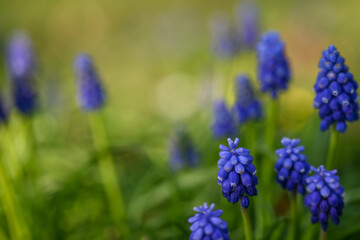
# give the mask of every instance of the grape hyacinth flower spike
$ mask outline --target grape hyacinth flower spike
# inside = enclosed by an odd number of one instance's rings
[[[191,138],[189,134],[182,128],[177,128],[175,132],[174,136],[171,137],[170,142],[170,167],[173,172],[178,171],[186,167],[193,167],[197,165],[199,160],[199,157]]]
[[[255,48],[254,47],[258,39],[259,29],[259,23],[258,18],[259,18],[257,6],[254,3],[250,2],[245,2],[240,4],[239,4],[236,10],[236,21],[238,29],[238,33],[241,45],[249,49]]]
[[[345,194],[344,189],[339,182],[340,178],[336,174],[338,170],[333,170],[327,171],[322,164],[318,169],[311,167],[311,170],[316,174],[312,176],[307,178],[306,181],[307,185],[306,189],[308,193],[305,198],[304,201],[306,207],[309,207],[312,215],[311,220],[312,223],[320,222],[322,230],[326,232],[328,225],[328,217],[330,216],[334,224],[338,225],[340,220],[339,218],[342,214],[342,211],[344,207],[344,201],[343,199]]]
[[[226,16],[220,14],[215,16],[214,16],[211,22],[212,42],[212,47],[214,52],[217,56],[225,58],[229,58],[235,56],[238,52],[238,46],[237,42],[236,37],[233,33],[233,31]]]
[[[6,61],[7,71],[11,82],[14,100],[14,104],[20,113],[26,116],[31,116],[36,109],[36,101],[35,80],[35,76],[37,69],[37,63],[35,54],[33,46],[29,37],[25,33],[21,32],[17,32],[12,34],[8,42],[6,50]]]
[[[289,65],[288,60],[285,53],[285,44],[281,40],[279,33],[273,31],[269,31],[262,35],[261,39],[257,46],[258,68],[258,79],[260,80],[261,90],[263,92],[269,92],[272,98],[277,98],[279,90],[287,89],[291,74]]]
[[[213,136],[216,138],[222,138],[226,136],[234,136],[236,133],[236,127],[233,119],[228,109],[224,100],[220,99],[220,100],[215,101],[213,105],[213,121],[212,128]]]
[[[277,173],[276,180],[281,186],[289,191],[296,190],[300,194],[304,195],[306,191],[305,190],[305,181],[308,176],[310,169],[310,165],[307,161],[307,157],[301,153],[305,150],[304,146],[300,145],[300,139],[290,139],[285,137],[280,141],[285,147],[277,150],[276,149],[276,153],[279,158],[275,164],[275,169]]]
[[[314,102],[314,107],[319,109],[319,115],[321,119],[320,127],[321,131],[326,131],[333,123],[336,127],[336,130],[344,134],[347,126],[346,122],[352,122],[359,119],[358,113],[359,109],[357,91],[358,85],[348,67],[345,63],[345,59],[341,55],[334,45],[331,45],[322,52],[322,56],[319,62],[319,68],[320,68],[314,88],[316,95]]]
[[[93,111],[99,109],[104,105],[105,99],[105,92],[101,83],[101,79],[99,77],[94,65],[93,61],[89,55],[83,53],[79,53],[75,58],[74,67],[77,78],[78,92],[78,101],[81,108],[86,111]]]
[[[192,240],[208,240],[215,239],[230,240],[229,235],[228,227],[226,222],[219,217],[222,215],[223,211],[219,209],[213,211],[215,204],[211,204],[209,208],[206,202],[202,206],[198,207],[194,207],[194,211],[198,212],[194,216],[189,218],[188,222],[192,224],[190,228],[191,232],[192,232],[189,239]]]
[[[256,99],[254,91],[249,78],[245,75],[238,75],[236,78],[236,101],[232,109],[232,113],[233,112],[238,123],[242,124],[247,121],[254,121],[260,119],[262,115],[262,110],[260,102]]]
[[[250,150],[243,148],[237,148],[238,142],[239,144],[239,140],[237,137],[233,142],[229,137],[228,140],[229,147],[224,145],[220,145],[220,150],[219,156],[221,157],[218,162],[218,169],[219,167],[217,182],[218,180],[218,184],[222,186],[222,193],[225,198],[230,202],[234,204],[239,201],[241,202],[241,207],[248,208],[249,204],[249,200],[248,196],[253,196],[257,195],[257,191],[256,186],[258,184],[258,180],[255,174],[256,173],[256,169],[252,162],[253,158],[250,154]]]

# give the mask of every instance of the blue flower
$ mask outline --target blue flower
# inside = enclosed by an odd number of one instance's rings
[[[338,225],[340,220],[339,218],[342,214],[342,211],[344,207],[344,203],[343,199],[345,194],[344,189],[339,182],[340,178],[336,174],[337,170],[326,171],[326,169],[322,165],[317,169],[311,166],[311,170],[315,172],[315,175],[307,178],[306,181],[307,186],[306,189],[308,193],[305,198],[304,201],[306,207],[309,207],[312,215],[311,220],[312,223],[320,222],[323,230],[326,231],[328,224],[328,217],[330,216],[334,224]]]
[[[222,138],[228,136],[234,136],[236,133],[236,127],[233,119],[224,101],[225,100],[218,100],[214,102],[213,107],[213,118],[212,131],[215,138]]]
[[[104,103],[105,99],[105,93],[103,88],[101,82],[92,60],[90,56],[84,53],[80,53],[75,57],[74,67],[77,78],[78,92],[78,98],[79,104],[82,109],[86,111],[91,111],[96,110],[102,107]]]
[[[21,114],[30,115],[35,111],[36,107],[36,93],[34,84],[36,83],[34,81],[37,68],[36,56],[35,55],[32,43],[27,35],[21,32],[16,32],[11,36],[7,45],[6,54],[6,64],[8,72],[9,77],[11,81],[13,94],[15,105]]]
[[[278,91],[286,89],[291,75],[288,61],[285,52],[285,44],[281,40],[279,33],[273,31],[269,31],[262,36],[257,46],[258,66],[258,77],[260,81],[261,87],[261,92],[268,92],[271,94],[272,98],[276,98],[278,95]]]
[[[232,113],[233,112],[238,123],[243,123],[247,121],[252,121],[260,119],[262,115],[262,111],[260,102],[255,98],[254,90],[248,77],[244,75],[239,75],[236,79],[236,101],[232,109]]]
[[[219,156],[221,157],[218,162],[218,184],[222,186],[222,193],[225,198],[230,202],[234,204],[240,200],[243,207],[246,208],[249,206],[249,200],[248,196],[253,196],[257,195],[257,191],[256,186],[258,184],[258,180],[255,174],[256,173],[256,169],[252,162],[253,158],[250,154],[250,150],[243,148],[237,148],[238,142],[239,144],[239,140],[237,137],[233,142],[229,137],[228,140],[229,147],[224,145],[220,145],[220,150]]]
[[[241,43],[244,47],[249,48],[253,48],[255,45],[258,38],[259,30],[258,15],[258,11],[257,7],[254,3],[248,2],[244,2],[246,3],[239,4],[236,10],[236,15],[238,28],[239,32],[239,36],[241,40]]]
[[[5,109],[4,103],[0,97],[0,124],[2,123],[6,123],[8,119],[8,113],[6,107]]]
[[[320,124],[320,128],[323,132],[328,129],[330,125],[335,124],[336,130],[342,133],[345,132],[347,126],[345,121],[352,122],[359,118],[358,114],[359,108],[357,91],[358,85],[349,71],[344,59],[334,45],[330,45],[327,49],[322,52],[322,56],[319,62],[319,68],[320,68],[314,88],[316,95],[314,102],[314,107],[319,109],[319,115],[322,120]]]
[[[192,232],[189,239],[192,240],[210,240],[214,239],[221,240],[219,239],[226,240],[230,240],[229,235],[228,227],[226,221],[222,220],[220,217],[224,211],[220,210],[213,210],[216,204],[211,204],[209,208],[206,202],[202,206],[198,207],[194,207],[194,211],[198,212],[194,216],[189,218],[188,222],[192,224],[190,228],[191,232]]]
[[[195,147],[189,134],[182,128],[176,128],[174,136],[171,137],[170,142],[170,167],[172,171],[178,171],[182,169],[187,166],[192,167],[196,166],[198,164],[199,158],[198,154],[195,149]]]
[[[275,164],[275,169],[278,174],[276,178],[277,182],[284,188],[288,189],[290,191],[296,189],[298,193],[305,195],[305,181],[308,176],[310,169],[310,165],[307,161],[307,157],[300,152],[303,152],[305,148],[302,145],[298,146],[300,143],[300,139],[290,139],[285,137],[280,141],[285,147],[277,150],[276,149],[276,153],[279,158]]]
[[[235,56],[238,53],[239,49],[239,45],[237,37],[230,25],[228,19],[223,15],[218,15],[214,16],[211,23],[212,39],[212,46],[214,51],[216,55],[227,58]]]

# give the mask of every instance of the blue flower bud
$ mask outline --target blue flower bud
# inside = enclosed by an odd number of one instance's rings
[[[80,107],[85,111],[92,111],[100,109],[104,105],[105,99],[105,92],[101,83],[101,81],[95,68],[93,61],[89,55],[81,53],[76,56],[74,63],[74,68],[77,80],[78,90],[77,88],[78,102]]]
[[[248,208],[249,204],[249,198],[247,196],[243,196],[241,199],[241,206],[245,208]]]

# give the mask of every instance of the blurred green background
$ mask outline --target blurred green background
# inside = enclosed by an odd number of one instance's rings
[[[232,239],[240,239],[243,235],[240,212],[233,211],[235,207],[225,201],[216,183],[217,141],[212,140],[210,130],[212,100],[221,96],[229,81],[239,72],[249,73],[256,81],[256,58],[253,52],[241,53],[236,59],[220,60],[212,54],[209,21],[216,12],[224,12],[234,19],[235,7],[240,1],[197,0],[169,1],[162,0],[134,1],[54,0],[18,1],[0,1],[1,66],[4,65],[4,46],[7,38],[14,30],[23,29],[29,34],[34,44],[39,61],[40,70],[37,81],[41,101],[40,110],[34,118],[39,174],[37,185],[42,193],[38,200],[36,193],[26,193],[26,182],[16,188],[23,196],[20,201],[25,209],[29,205],[34,213],[29,218],[35,239],[117,239],[116,230],[111,221],[98,172],[87,118],[76,106],[75,82],[72,65],[74,56],[81,50],[92,55],[107,92],[108,99],[104,114],[112,152],[124,196],[132,233],[131,239],[186,239],[189,234],[187,218],[193,215],[192,207],[207,202],[215,202],[218,208],[224,209],[223,218],[228,221]],[[301,138],[311,164],[318,165],[325,162],[329,133],[320,133],[317,113],[312,106],[314,95],[312,88],[316,78],[318,61],[322,50],[332,43],[338,48],[356,79],[360,80],[360,33],[359,2],[355,0],[342,1],[312,0],[296,1],[258,1],[262,31],[274,29],[279,31],[285,43],[293,74],[289,90],[280,97],[281,106],[279,120],[278,139],[285,136]],[[359,143],[360,125],[356,122],[349,125],[346,133],[341,136],[341,164],[339,168],[342,184],[347,191],[347,202],[340,226],[330,228],[329,239],[357,239],[360,234],[360,189],[358,185],[360,166],[358,159],[360,152]],[[201,155],[201,165],[194,169],[187,169],[175,175],[168,171],[169,138],[173,128],[180,123],[186,125]],[[287,206],[282,206],[282,200],[287,195],[274,182],[274,190],[278,196],[276,200],[279,218],[286,215]],[[0,87],[5,99],[9,99],[9,89],[5,66],[0,71]],[[19,122],[15,116],[9,126],[16,140],[21,131]],[[6,229],[6,221],[2,214],[0,221],[1,228]],[[20,154],[23,142],[14,141]],[[308,214],[302,226],[306,228],[309,224]]]

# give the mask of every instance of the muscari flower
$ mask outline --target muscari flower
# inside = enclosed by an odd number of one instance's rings
[[[281,141],[285,148],[278,149],[276,152],[278,159],[275,165],[275,169],[278,174],[276,178],[277,182],[284,188],[288,189],[290,191],[296,189],[298,193],[305,195],[305,181],[308,176],[310,169],[310,165],[307,161],[307,157],[302,153],[305,149],[303,145],[298,146],[300,143],[300,139],[291,139],[284,137]]]
[[[15,32],[10,38],[7,45],[6,52],[6,62],[8,74],[11,81],[12,88],[15,105],[19,112],[25,115],[31,115],[35,111],[36,107],[36,100],[35,81],[35,76],[37,69],[37,64],[36,57],[34,51],[33,46],[29,38],[25,33],[21,32]]]
[[[236,101],[232,109],[232,110],[238,123],[243,123],[247,121],[253,121],[261,118],[262,114],[261,103],[256,99],[254,91],[250,81],[248,77],[244,75],[239,75],[236,79]]]
[[[91,57],[88,55],[83,53],[79,53],[75,58],[74,67],[77,79],[78,90],[78,101],[81,108],[86,111],[92,111],[96,110],[100,108],[104,105],[105,99],[105,92],[101,83],[101,80],[98,75]]]
[[[8,119],[8,114],[3,102],[1,98],[0,99],[0,123],[6,123]]]
[[[189,134],[182,128],[177,128],[175,132],[174,136],[171,137],[170,142],[170,167],[172,171],[178,171],[188,166],[193,167],[197,165],[199,160],[199,157],[195,149],[195,147]]]
[[[219,138],[221,138],[227,136],[234,136],[236,133],[236,127],[233,119],[228,109],[224,100],[218,100],[214,102],[213,107],[213,119],[212,130],[214,137]]]
[[[225,198],[230,202],[234,204],[240,200],[243,207],[246,208],[249,206],[249,200],[248,196],[253,196],[257,195],[257,191],[256,186],[258,184],[258,180],[255,174],[256,173],[256,169],[252,162],[253,158],[250,154],[250,150],[243,148],[237,148],[238,142],[239,144],[239,140],[237,137],[233,142],[229,137],[228,140],[229,147],[220,144],[220,150],[219,156],[221,157],[218,162],[218,184],[222,186],[222,193]]]
[[[262,36],[257,46],[258,66],[258,77],[260,81],[261,87],[261,92],[268,92],[271,94],[272,98],[276,98],[278,96],[278,92],[287,88],[291,73],[290,72],[289,64],[285,52],[285,44],[281,40],[279,33],[273,31],[269,31]]]
[[[320,222],[323,230],[326,231],[328,224],[328,217],[330,216],[334,224],[338,225],[340,221],[338,217],[342,215],[342,211],[344,207],[344,203],[343,199],[345,194],[344,189],[339,182],[339,178],[336,174],[338,170],[327,171],[322,164],[318,169],[311,167],[311,170],[315,172],[315,175],[307,178],[306,181],[307,185],[306,189],[308,193],[304,200],[306,207],[309,207],[312,215],[311,220],[312,223]]]
[[[316,95],[314,102],[314,107],[319,109],[319,115],[322,120],[320,124],[320,128],[323,132],[328,129],[330,125],[335,124],[336,130],[342,133],[345,132],[347,126],[346,121],[351,122],[356,120],[359,118],[358,114],[359,108],[357,91],[358,85],[349,71],[348,67],[345,63],[345,59],[340,54],[334,45],[330,45],[327,49],[322,52],[322,56],[319,62],[319,68],[320,68],[314,88]]]
[[[213,211],[215,204],[211,204],[209,208],[206,202],[202,206],[198,207],[194,207],[194,211],[198,212],[194,216],[189,218],[188,222],[192,224],[190,228],[191,232],[192,232],[189,239],[192,240],[210,240],[214,239],[219,240],[230,240],[229,235],[228,227],[226,222],[219,217],[222,215],[223,211],[219,209]]]
[[[230,25],[228,19],[223,15],[217,15],[215,16],[214,16],[211,23],[212,41],[212,47],[215,54],[221,57],[229,58],[234,56],[238,53],[239,47],[237,36],[235,35],[233,30]]]
[[[239,33],[239,37],[241,40],[242,45],[248,48],[252,48],[255,46],[258,36],[259,31],[258,16],[257,6],[253,3],[249,2],[244,2],[246,3],[239,4],[236,11],[236,17],[238,28]]]

